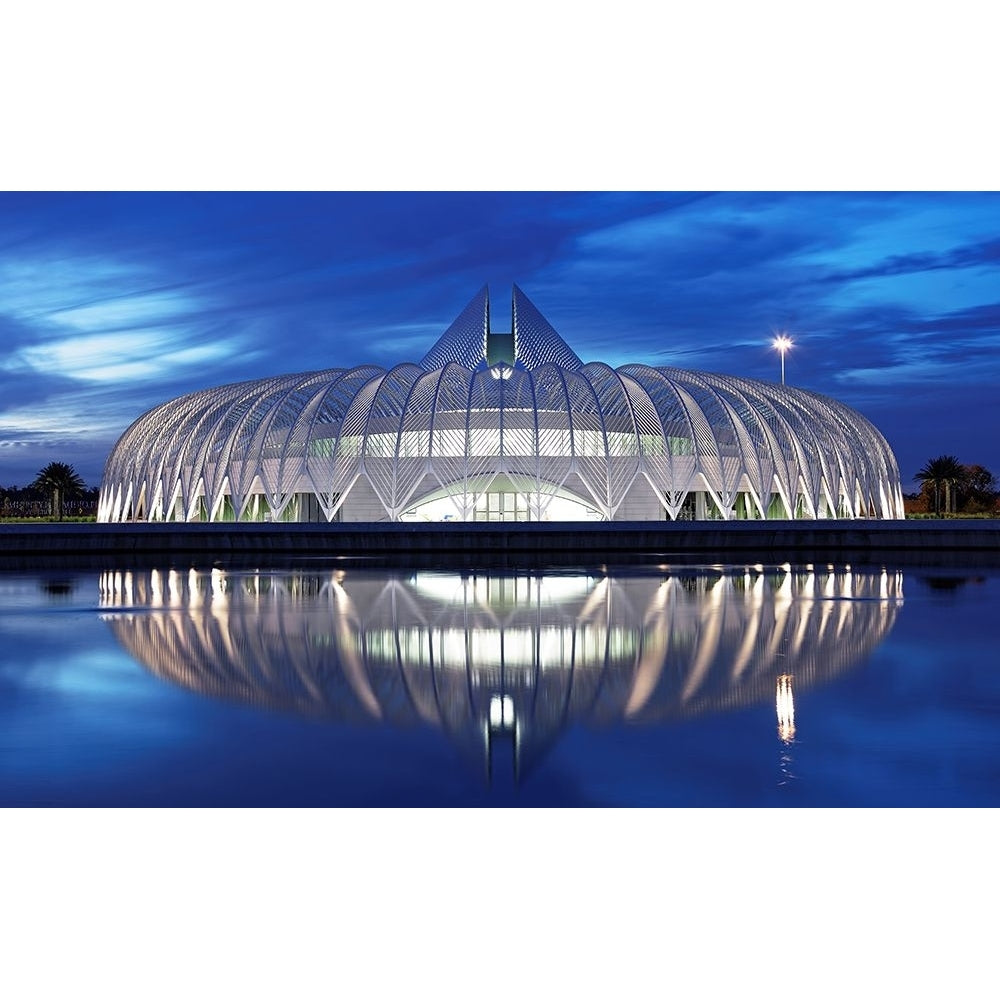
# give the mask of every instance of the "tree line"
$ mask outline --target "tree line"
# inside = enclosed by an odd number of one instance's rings
[[[62,462],[51,462],[39,471],[35,479],[26,487],[0,487],[0,517],[55,517],[60,521],[66,516],[96,516],[99,488],[88,488],[72,466]]]
[[[1000,514],[1000,494],[995,476],[980,464],[963,465],[954,455],[942,455],[928,461],[917,473],[915,477],[921,484],[920,493],[905,496],[907,513],[932,513],[939,517],[958,514]]]

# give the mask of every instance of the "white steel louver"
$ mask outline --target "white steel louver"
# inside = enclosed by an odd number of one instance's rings
[[[165,403],[140,416],[122,435],[106,461],[98,520],[396,520],[440,500],[454,520],[548,518],[560,497],[604,520],[629,516],[629,503],[639,496],[645,518],[902,518],[903,508],[897,463],[886,440],[866,418],[833,399],[793,387],[733,376],[633,363],[616,369],[597,361],[584,364],[517,286],[513,287],[510,331],[491,330],[489,289],[483,287],[419,362],[404,362],[389,370],[372,365],[265,378],[195,392]]]

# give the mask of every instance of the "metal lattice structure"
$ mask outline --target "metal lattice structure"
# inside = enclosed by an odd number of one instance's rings
[[[488,288],[481,290],[421,361],[386,369],[371,365],[255,380],[187,394],[148,411],[127,429],[107,458],[97,518],[107,523],[140,520],[564,520],[903,518],[903,503],[897,463],[887,441],[865,417],[834,399],[801,389],[740,377],[637,364],[613,368],[601,362],[583,363],[515,285],[510,334],[491,331]]]

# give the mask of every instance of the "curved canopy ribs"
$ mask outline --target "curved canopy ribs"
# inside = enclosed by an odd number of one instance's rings
[[[511,333],[491,331],[488,289],[483,288],[420,361],[402,363],[389,370],[372,365],[267,378],[202,390],[164,403],[138,418],[122,435],[107,460],[101,490],[98,520],[400,520],[423,508],[460,520],[507,516],[483,498],[498,493],[517,498],[512,519],[533,520],[550,517],[556,496],[576,501],[571,510],[609,521],[644,509],[646,518],[902,518],[903,504],[897,462],[885,438],[865,417],[833,399],[793,387],[739,377],[636,364],[614,369],[600,361],[584,364],[521,291],[513,286]],[[630,497],[644,498],[645,507],[628,507]]]

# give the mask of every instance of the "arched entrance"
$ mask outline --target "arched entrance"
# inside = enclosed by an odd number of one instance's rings
[[[404,512],[399,519],[412,522],[470,521],[506,522],[603,520],[601,513],[585,499],[563,488],[551,487],[540,492],[535,481],[515,476],[500,475],[495,477],[463,481],[425,495]]]

